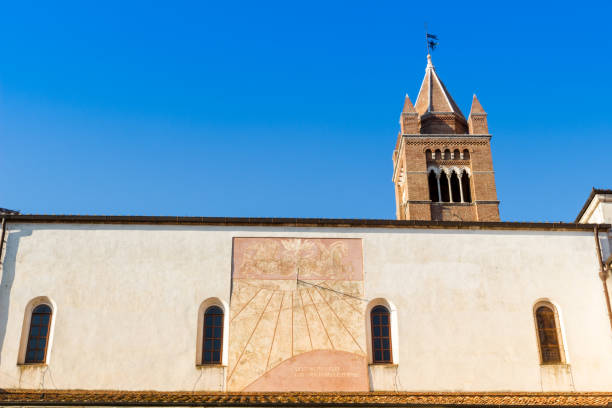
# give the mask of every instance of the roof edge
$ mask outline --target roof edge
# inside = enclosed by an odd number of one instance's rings
[[[601,194],[612,194],[612,189],[601,189],[593,188],[585,203],[581,209],[579,213],[574,222],[578,224],[580,220],[588,208],[591,202],[596,195]]]
[[[380,219],[342,219],[320,218],[280,218],[218,217],[160,216],[59,215],[17,214],[12,214],[3,216],[8,222],[17,223],[46,223],[69,224],[124,224],[183,225],[228,226],[317,227],[342,228],[401,228],[424,229],[460,229],[483,230],[531,230],[554,231],[592,231],[596,225],[603,231],[609,230],[612,226],[608,224],[595,224],[532,222],[515,222],[449,221],[402,220]]]

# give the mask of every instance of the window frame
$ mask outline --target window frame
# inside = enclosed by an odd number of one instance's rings
[[[565,338],[557,305],[547,300],[542,300],[535,303],[533,307],[533,313],[534,325],[540,365],[544,366],[565,365],[567,364],[567,357],[565,343]],[[538,324],[538,310],[543,307],[550,309],[553,313],[555,327],[555,331],[557,339],[557,344],[559,352],[560,361],[545,362],[543,356],[542,344],[540,336],[540,330]]]
[[[399,361],[399,355],[401,343],[399,338],[398,317],[398,311],[394,304],[388,299],[380,297],[375,297],[369,302],[364,311],[363,318],[365,319],[367,360],[369,365],[398,365]],[[382,306],[386,308],[389,313],[390,331],[390,347],[391,361],[387,363],[382,363],[374,362],[372,331],[372,326],[371,311],[378,306]]]
[[[54,301],[45,296],[39,296],[29,301],[25,308],[18,353],[17,358],[17,365],[38,366],[44,366],[48,365],[51,357],[53,343],[55,322],[57,321],[57,307]],[[28,349],[28,345],[30,337],[31,326],[33,313],[36,308],[43,305],[45,305],[50,308],[50,315],[47,332],[44,356],[43,360],[38,362],[26,362],[26,354]]]
[[[52,306],[42,303],[32,309],[26,344],[26,352],[24,360],[24,364],[28,365],[35,364],[45,364],[49,340],[50,330],[53,318]],[[34,316],[48,316],[48,319],[46,323],[46,329],[44,336],[40,335],[33,335]],[[33,361],[28,361],[28,355],[31,351],[34,354],[39,354],[42,349],[42,359],[33,359]],[[36,347],[32,349],[30,347],[33,341],[39,341],[44,339],[44,347],[40,348]],[[41,312],[37,312],[38,309],[43,307],[47,307],[48,311]],[[36,324],[40,331],[45,325],[43,324]]]
[[[202,358],[200,362],[201,365],[218,365],[222,363],[223,357],[224,322],[225,313],[221,307],[216,305],[212,305],[207,307],[204,313],[204,317],[202,327],[202,338],[203,340],[201,345],[202,349],[201,354],[202,354]],[[217,360],[212,358],[207,362],[205,358],[208,352],[214,356],[215,352],[217,352],[219,356]],[[212,323],[211,327],[207,325],[207,317],[212,316]],[[206,348],[207,341],[211,341],[213,344],[210,350]],[[206,334],[208,328],[211,328],[213,333],[210,337]],[[216,328],[220,328],[220,333],[218,337],[214,332]],[[213,345],[217,340],[220,344],[218,349]],[[220,320],[221,324],[219,325],[215,324]]]
[[[226,302],[218,298],[214,297],[215,298],[208,298],[201,303],[198,309],[196,332],[195,357],[195,366],[200,368],[213,367],[226,367],[228,364],[228,358],[229,320],[229,308]],[[205,313],[209,308],[215,306],[220,308],[223,313],[222,341],[221,342],[221,361],[214,363],[204,363],[203,353],[205,336],[204,328],[205,318],[204,320]]]
[[[391,312],[385,305],[375,305],[370,311],[370,324],[372,351],[372,364],[393,364],[393,346],[392,335]],[[382,345],[377,349],[375,345],[376,340],[383,342],[386,340],[390,343],[388,349]],[[376,327],[382,329],[386,327],[388,331],[386,336],[382,334],[377,335],[375,332]],[[374,320],[376,316],[382,318],[383,316],[387,318],[386,324],[381,321],[380,323],[376,324]],[[377,359],[376,355],[379,350],[382,354],[382,359]],[[387,350],[389,354],[389,358],[385,360],[384,354]]]

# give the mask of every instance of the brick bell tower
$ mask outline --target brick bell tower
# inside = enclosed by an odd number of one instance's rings
[[[438,76],[429,55],[423,81],[415,104],[406,96],[400,119],[401,128],[393,154],[396,207],[396,217],[400,220],[481,221],[500,221],[490,145],[491,136],[488,131],[487,115],[474,94],[470,115],[466,120],[455,102]]]

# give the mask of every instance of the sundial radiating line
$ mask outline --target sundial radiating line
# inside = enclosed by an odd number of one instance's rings
[[[317,307],[309,290],[306,290],[308,295],[309,296],[316,313],[319,319],[328,339],[330,344],[333,350],[334,349],[335,351],[335,347],[333,343],[326,327],[321,317]]]
[[[359,313],[361,313],[361,311],[356,308],[349,302],[345,299],[345,296],[341,295],[336,293],[337,296],[351,308],[355,311]],[[336,291],[331,288],[326,284],[325,286],[321,285],[321,286],[330,290],[330,292],[335,293]]]
[[[259,317],[257,322],[255,326],[251,332],[249,338],[246,343],[241,352],[238,359],[237,359],[233,368],[229,376],[228,377],[227,382],[229,383],[232,376],[239,363],[255,332],[268,306],[271,300],[275,293],[275,291],[273,291],[268,299],[268,300],[262,312]]]
[[[263,289],[264,288],[259,288],[258,290],[243,306],[231,319],[230,322],[234,320],[251,302]]]
[[[280,294],[282,295],[282,296],[279,309],[276,320],[273,334],[269,352],[268,355],[266,363],[266,371],[267,371],[269,367],[269,363],[274,343],[277,331],[278,324],[284,301],[285,296],[284,292]]]
[[[294,344],[294,338],[293,340],[294,332],[293,334],[294,328],[294,300],[293,302],[294,297],[294,293],[292,291],[291,296],[291,355],[293,358],[294,352],[294,348],[293,350]]]
[[[350,336],[354,342],[362,352],[364,352],[363,348],[362,348],[348,328],[347,328],[342,320],[331,306],[327,300],[320,292],[318,288],[316,288],[318,292],[320,297],[323,299],[327,306],[332,312],[336,318],[347,332]],[[338,296],[340,295],[335,295]]]
[[[306,315],[303,299],[301,294],[301,290],[297,290],[298,294],[300,297],[300,302],[304,317],[308,334],[311,347],[311,351],[312,350],[314,349],[312,341],[312,339],[308,322]]]

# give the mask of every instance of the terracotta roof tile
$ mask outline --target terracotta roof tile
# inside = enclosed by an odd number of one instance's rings
[[[228,406],[237,407],[278,406],[346,406],[350,405],[367,406],[443,405],[450,406],[601,406],[612,405],[612,392],[603,392],[569,393],[565,392],[549,393],[540,392],[526,393],[485,393],[471,392],[467,393],[455,392],[442,393],[424,392],[377,392],[355,393],[265,393],[177,392],[132,391],[81,391],[4,389],[0,391],[0,405],[24,406],[59,405],[80,405],[93,406],[97,405],[162,406]]]

